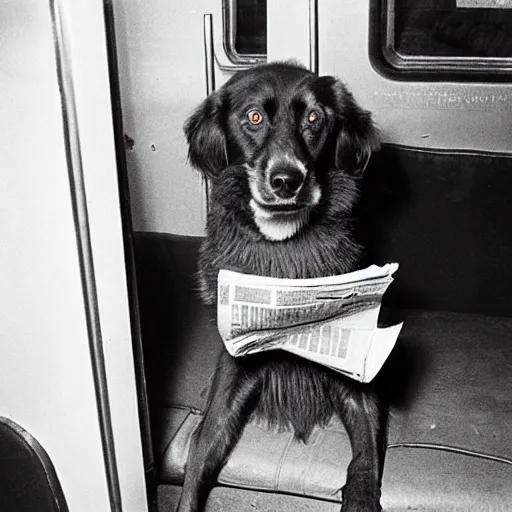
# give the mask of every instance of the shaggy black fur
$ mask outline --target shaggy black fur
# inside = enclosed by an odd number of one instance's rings
[[[369,113],[360,108],[343,84],[333,77],[319,77],[294,64],[280,63],[266,65],[239,72],[201,104],[185,126],[191,163],[209,178],[211,186],[206,238],[200,253],[200,283],[203,300],[215,305],[218,271],[222,268],[260,275],[289,278],[309,278],[343,273],[356,269],[361,249],[353,239],[351,211],[358,197],[358,180],[373,150],[378,147],[378,138]],[[387,408],[382,405],[371,387],[359,384],[323,367],[286,353],[275,351],[238,359],[223,353],[213,380],[204,419],[192,442],[179,512],[202,510],[209,489],[249,420],[254,414],[280,429],[293,428],[297,439],[306,441],[315,425],[325,425],[334,414],[341,416],[351,440],[353,455],[343,493],[343,512],[380,510],[380,487],[386,443]],[[276,226],[284,224],[291,230],[282,236]],[[271,228],[261,227],[270,218]]]
[[[339,274],[354,270],[360,253],[360,248],[352,237],[351,209],[358,195],[355,179],[335,169],[327,169],[317,180],[328,184],[323,189],[323,200],[312,213],[308,225],[297,235],[278,243],[267,240],[256,228],[248,202],[250,192],[247,183],[247,171],[241,166],[228,167],[227,172],[213,178],[211,182],[211,203],[207,223],[207,236],[200,250],[199,275],[202,295],[205,302],[212,304],[216,301],[218,271],[222,268],[260,275],[284,278],[308,278]]]

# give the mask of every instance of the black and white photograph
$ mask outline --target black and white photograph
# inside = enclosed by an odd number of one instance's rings
[[[512,512],[512,0],[0,0],[0,306],[0,512]]]

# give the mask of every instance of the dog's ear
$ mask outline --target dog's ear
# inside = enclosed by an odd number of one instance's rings
[[[371,113],[363,109],[357,104],[352,95],[341,81],[331,76],[326,76],[319,79],[324,82],[322,88],[328,87],[331,91],[329,104],[333,107],[335,115],[335,130],[337,130],[337,136],[335,154],[335,163],[336,167],[357,176],[362,176],[372,153],[380,148],[380,138],[377,130],[373,123]]]
[[[226,153],[226,139],[221,120],[222,99],[219,92],[214,92],[207,97],[199,106],[186,122],[184,126],[184,131],[189,145],[188,154],[189,161],[193,167],[199,170],[209,177],[213,177],[219,174],[219,172],[227,166]]]

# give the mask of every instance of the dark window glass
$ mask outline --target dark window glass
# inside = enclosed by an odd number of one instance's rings
[[[234,25],[232,29],[234,32],[234,50],[241,55],[266,55],[267,50],[266,39],[266,0],[232,0],[231,7],[234,11]]]
[[[393,0],[389,0],[391,30],[388,34],[394,34],[392,44],[396,53],[406,56],[460,57],[487,58],[512,58],[512,1],[508,0]]]

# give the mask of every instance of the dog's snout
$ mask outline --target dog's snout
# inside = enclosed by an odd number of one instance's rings
[[[280,169],[271,173],[270,178],[270,184],[273,192],[279,197],[285,199],[290,198],[297,194],[304,182],[304,174],[298,170],[289,168],[287,169]]]

